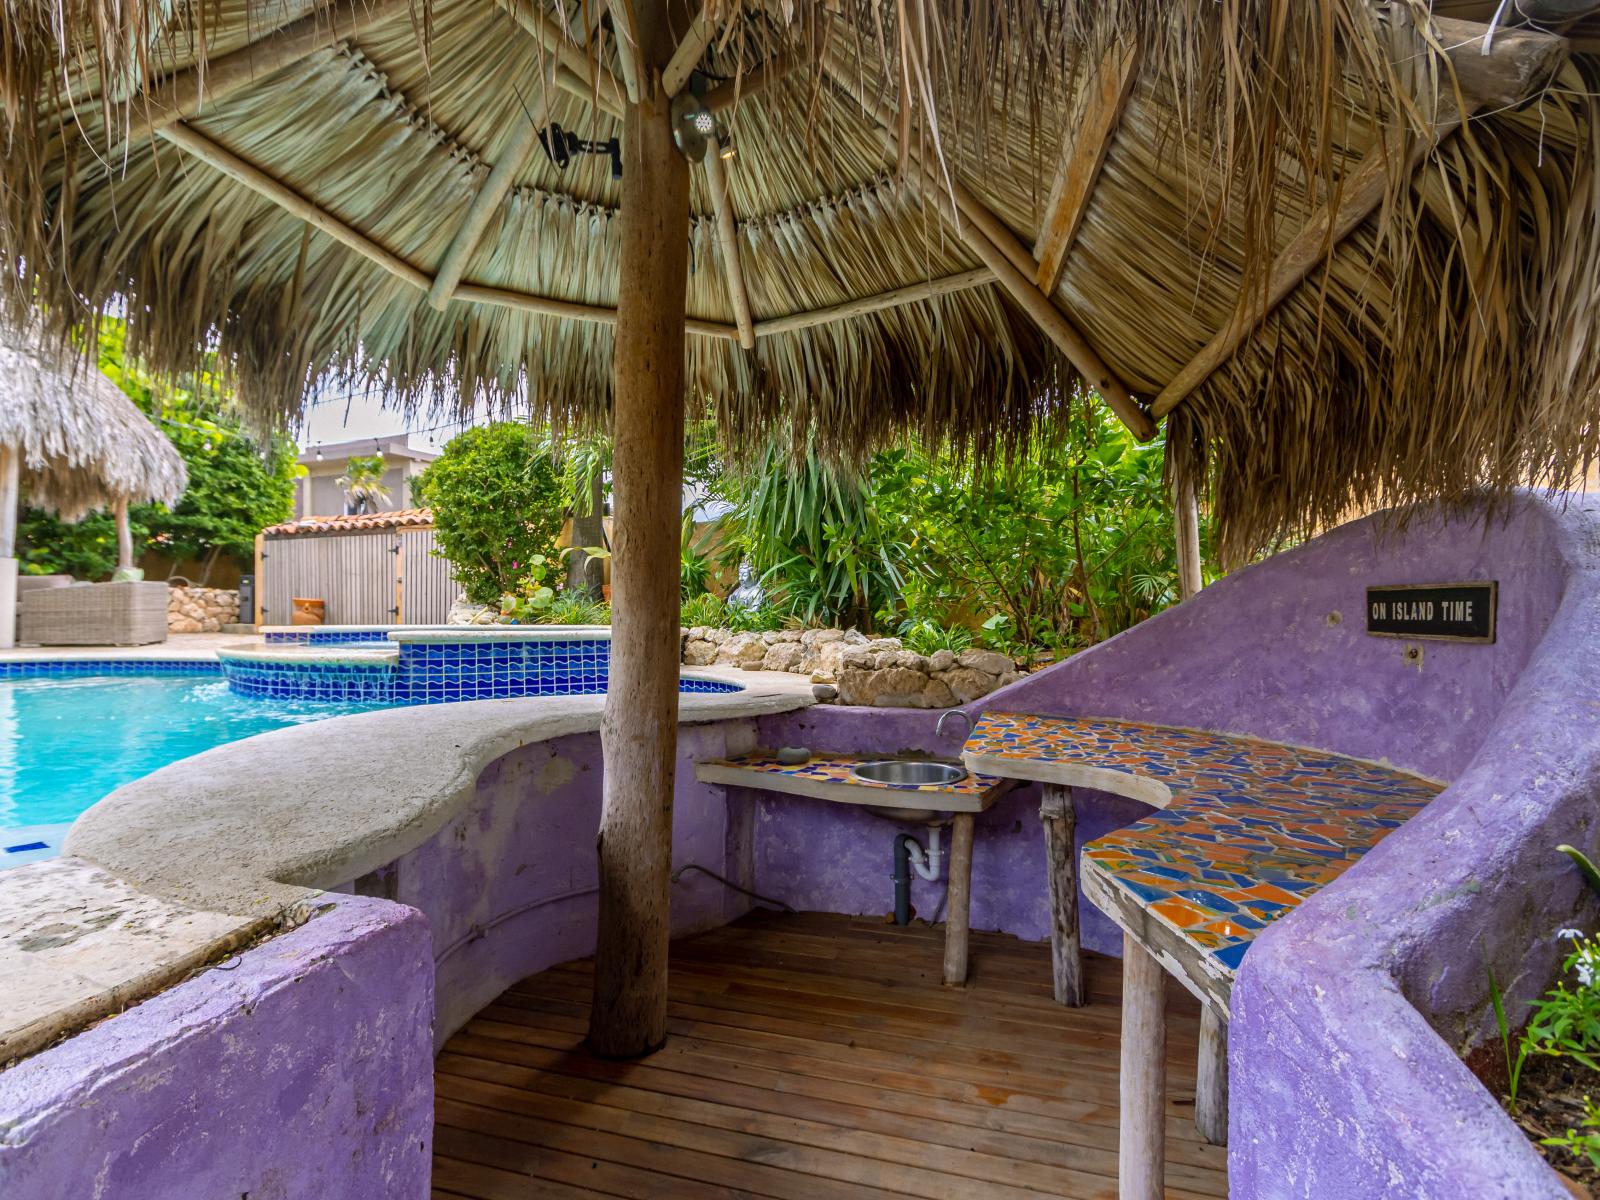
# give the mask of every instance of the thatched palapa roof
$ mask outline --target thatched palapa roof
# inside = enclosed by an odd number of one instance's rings
[[[176,503],[187,485],[186,467],[178,451],[122,391],[98,371],[81,364],[63,363],[33,340],[0,332],[0,445],[21,454],[20,491],[25,504],[55,512],[71,522],[94,510],[112,508],[116,501]]]
[[[1595,0],[1311,0],[1192,4],[1117,0],[685,0],[674,23],[684,40],[661,82],[675,92],[697,67],[734,159],[711,157],[691,175],[688,398],[710,397],[731,441],[752,443],[778,423],[852,453],[905,432],[994,449],[1071,419],[1063,388],[1085,379],[1144,437],[1170,414],[1179,467],[1206,460],[1230,547],[1337,518],[1354,503],[1456,497],[1474,488],[1568,480],[1596,455],[1600,231]],[[604,421],[610,399],[621,193],[603,153],[556,166],[535,133],[552,122],[599,141],[617,134],[632,61],[626,0],[217,0],[176,8],[148,0],[7,0],[0,64],[7,149],[0,162],[0,233],[13,318],[43,301],[54,332],[120,298],[131,315],[130,346],[162,370],[187,371],[213,346],[256,411],[291,419],[314,382],[329,376],[388,387],[400,405],[526,402],[555,421]]]

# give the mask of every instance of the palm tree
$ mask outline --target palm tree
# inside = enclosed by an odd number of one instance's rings
[[[347,462],[346,471],[336,482],[346,496],[346,510],[348,514],[359,515],[379,511],[381,506],[388,503],[391,497],[390,491],[382,482],[386,463],[381,455],[351,457]]]

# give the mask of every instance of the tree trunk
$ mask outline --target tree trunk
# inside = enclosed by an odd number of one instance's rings
[[[118,570],[127,570],[133,567],[133,551],[128,502],[126,498],[119,498],[114,503],[114,511],[118,552]]]
[[[615,333],[613,591],[614,622],[609,684],[602,724],[604,802],[598,841],[600,898],[589,1049],[602,1057],[627,1058],[649,1053],[665,1042],[673,785],[678,705],[679,524],[682,504],[685,324],[688,230],[688,169],[672,140],[669,101],[662,95],[658,71],[672,53],[663,0],[635,0],[641,54],[652,69],[625,117],[620,298]]]
[[[590,480],[587,503],[573,515],[572,540],[573,551],[570,556],[569,588],[586,595],[593,600],[599,600],[602,594],[603,570],[601,563],[583,552],[583,547],[600,547],[604,545],[604,485],[600,473],[596,472]]]

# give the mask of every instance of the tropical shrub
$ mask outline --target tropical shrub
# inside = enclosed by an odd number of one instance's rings
[[[564,519],[564,498],[560,477],[543,439],[523,423],[507,422],[471,428],[453,438],[417,480],[413,493],[434,512],[437,553],[452,563],[453,575],[473,604],[499,604],[503,595],[519,594],[536,556],[547,562],[556,559],[556,544]]]
[[[103,321],[98,346],[100,369],[163,431],[184,459],[190,481],[176,508],[141,504],[130,509],[130,528],[136,549],[158,549],[174,561],[199,560],[204,584],[219,560],[228,558],[247,571],[253,561],[255,535],[263,528],[291,517],[297,469],[293,442],[283,436],[260,441],[245,429],[234,412],[232,400],[214,377],[204,376],[168,384],[151,375],[125,353],[123,323]],[[22,571],[32,574],[70,573],[81,578],[103,578],[115,568],[117,553],[114,517],[98,512],[73,525],[40,511],[28,509],[19,524],[18,548]]]
[[[725,494],[732,504],[730,551],[747,558],[776,608],[807,623],[870,626],[873,614],[896,600],[909,550],[897,541],[895,526],[884,520],[878,504],[874,475],[869,472],[856,474],[828,464],[812,451],[796,457],[777,444],[770,446],[751,471],[726,477]]]
[[[926,618],[909,618],[899,626],[897,633],[907,650],[928,656],[944,649],[959,654],[973,644],[973,633],[962,626],[942,626]]]
[[[979,623],[978,640],[1007,654],[1031,647],[1067,652],[1118,633],[1178,599],[1176,549],[1171,506],[1162,477],[1163,447],[1160,440],[1141,446],[1103,406],[1086,406],[1060,441],[1034,446],[1023,461],[984,468],[949,457],[898,450],[876,456],[871,469],[879,520],[896,530],[892,540],[910,549],[903,569],[921,578],[906,590],[908,616],[945,624],[964,618]]]

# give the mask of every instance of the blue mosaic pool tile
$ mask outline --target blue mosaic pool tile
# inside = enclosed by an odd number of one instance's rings
[[[0,678],[38,678],[117,675],[216,675],[222,673],[221,665],[214,661],[200,660],[127,659],[56,659],[52,660],[0,660]]]
[[[553,696],[603,693],[608,685],[610,644],[609,638],[577,638],[572,640],[435,642],[401,642],[397,664],[355,664],[229,660],[225,669],[232,687],[243,694],[289,699],[337,700],[397,704],[425,704],[526,696]],[[743,690],[739,685],[715,680],[691,679],[680,681],[680,692],[695,694],[728,694]]]

